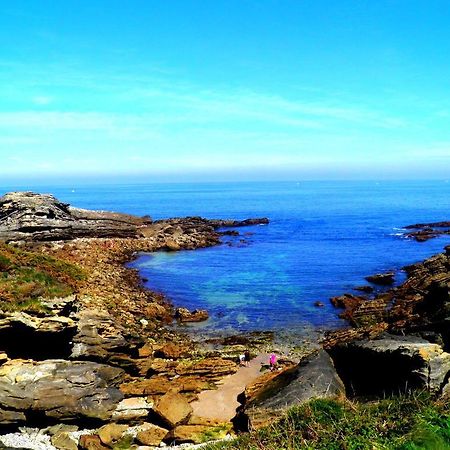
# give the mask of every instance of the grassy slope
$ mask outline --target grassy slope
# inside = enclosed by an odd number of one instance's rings
[[[25,251],[0,242],[0,310],[7,311],[21,310],[32,311],[42,310],[39,302],[39,298],[49,298],[69,295],[74,292],[84,277],[82,271],[74,265],[38,253]]]
[[[376,450],[443,450],[450,449],[450,405],[434,402],[426,393],[413,396],[381,400],[376,402],[355,404],[350,402],[344,403],[332,400],[314,400],[304,405],[292,408],[282,421],[262,430],[242,436],[233,442],[213,444],[205,447],[205,450],[234,449],[295,450],[299,449],[348,450],[365,449]]]

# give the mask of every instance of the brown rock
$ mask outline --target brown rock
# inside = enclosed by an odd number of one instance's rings
[[[153,356],[153,353],[154,349],[152,344],[146,344],[140,348],[139,349],[138,351],[139,357],[143,358],[147,358]]]
[[[88,450],[110,450],[109,447],[103,445],[98,435],[82,435],[80,438],[79,442],[79,446],[83,449]]]
[[[175,312],[175,319],[179,320],[181,322],[199,322],[207,320],[209,317],[208,312],[205,310],[196,310],[190,311],[186,308],[177,308]]]
[[[134,396],[157,395],[165,393],[172,388],[172,383],[166,378],[161,376],[157,376],[149,379],[135,381],[127,383],[122,384],[120,387],[121,392],[126,396]]]
[[[374,284],[383,285],[390,285],[394,283],[394,276],[395,276],[394,272],[389,272],[385,273],[377,274],[365,277],[366,280]]]
[[[143,445],[150,446],[159,446],[169,431],[168,430],[152,424],[145,424],[142,430],[137,433],[136,438],[139,443]]]
[[[172,343],[167,343],[159,349],[155,351],[155,357],[167,359],[178,359],[187,357],[190,353],[190,349],[189,346]]]
[[[183,361],[178,364],[176,368],[176,373],[179,375],[188,376],[202,377],[209,380],[219,380],[225,376],[237,372],[238,366],[235,362],[217,357],[212,358],[206,358],[199,361]]]
[[[51,438],[51,442],[53,446],[60,450],[77,450],[78,448],[78,444],[75,438],[71,437],[69,433],[67,432],[61,432],[54,434]]]
[[[120,440],[129,427],[128,425],[121,425],[112,423],[103,426],[98,430],[98,434],[102,443],[110,447],[112,447],[116,442]]]
[[[181,246],[175,241],[172,239],[167,239],[166,242],[166,248],[171,251],[177,251],[181,250]]]
[[[171,427],[181,424],[186,423],[192,413],[192,408],[185,398],[181,394],[175,393],[168,393],[161,397],[153,409],[155,413]]]

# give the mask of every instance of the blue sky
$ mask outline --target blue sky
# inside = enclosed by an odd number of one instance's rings
[[[448,178],[450,166],[450,2],[427,0],[354,1],[296,0],[132,0],[128,1],[106,0],[4,0],[0,6],[0,180],[101,178],[106,177],[163,181],[281,179]]]

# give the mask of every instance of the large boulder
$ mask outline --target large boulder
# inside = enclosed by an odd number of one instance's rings
[[[282,417],[289,407],[300,404],[314,398],[333,398],[345,395],[345,387],[337,373],[330,357],[324,350],[320,350],[301,361],[298,365],[274,375],[269,375],[269,380],[256,388],[249,386],[243,399],[244,406],[235,418],[235,423],[238,428],[245,430],[260,428]]]
[[[169,392],[161,397],[157,403],[153,408],[154,412],[170,427],[174,427],[180,424],[183,424],[187,422],[193,411],[191,406],[188,402],[185,397],[178,393]]]
[[[137,237],[140,233],[140,228],[151,223],[151,218],[141,218],[124,214],[101,211],[91,211],[72,207],[56,199],[52,194],[38,194],[31,192],[11,192],[0,198],[0,240],[7,241],[33,241],[68,240],[78,237]]]
[[[51,419],[57,419],[63,421],[70,421],[81,418],[106,420],[110,419],[113,413],[123,396],[116,387],[122,380],[124,372],[120,369],[106,365],[90,362],[73,362],[62,360],[50,360],[38,362],[33,361],[11,360],[0,367],[0,424],[23,422],[31,423],[34,419],[40,422]]]
[[[348,394],[355,395],[382,395],[408,391],[412,389],[426,389],[437,394],[441,390],[450,372],[450,354],[444,351],[441,346],[416,336],[399,336],[385,333],[373,340],[363,339],[333,347],[330,351],[339,374],[347,386]]]

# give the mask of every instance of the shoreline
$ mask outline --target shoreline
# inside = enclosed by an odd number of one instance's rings
[[[55,420],[88,426],[93,439],[97,439],[97,427],[92,428],[92,416],[108,426],[123,422],[129,430],[131,424],[152,420],[151,426],[161,427],[161,439],[170,442],[196,441],[202,433],[218,429],[230,431],[230,426],[193,415],[191,404],[204,392],[214,392],[223,380],[238,371],[237,356],[248,348],[253,355],[276,350],[280,357],[280,372],[266,374],[245,389],[237,417],[246,417],[241,421],[265,423],[272,417],[269,407],[261,421],[260,404],[267,400],[267,389],[275,398],[291,387],[292,377],[305,377],[314,389],[305,396],[349,394],[353,381],[359,390],[352,395],[363,395],[367,386],[360,380],[374,380],[377,376],[370,372],[370,361],[376,356],[378,370],[389,370],[390,353],[397,352],[403,358],[409,358],[405,378],[438,364],[442,372],[428,379],[442,379],[441,383],[427,381],[422,385],[436,392],[444,392],[450,337],[447,331],[435,320],[447,311],[429,300],[442,283],[450,282],[450,245],[444,252],[407,267],[407,280],[371,298],[364,296],[340,296],[343,312],[351,322],[347,328],[326,334],[322,342],[305,339],[301,342],[288,332],[277,341],[276,333],[265,331],[206,339],[199,332],[194,340],[177,327],[167,326],[174,320],[176,307],[164,296],[145,287],[137,268],[126,267],[141,252],[192,250],[221,244],[217,228],[226,222],[233,227],[250,222],[218,221],[190,217],[148,223],[133,230],[136,217],[125,233],[136,232],[136,237],[79,237],[69,241],[22,242],[18,248],[76,265],[86,274],[78,286],[74,296],[47,302],[51,311],[34,315],[26,312],[2,313],[1,328],[11,340],[17,337],[17,328],[25,329],[31,338],[24,346],[15,348],[16,342],[9,343],[12,357],[5,352],[0,367],[0,422],[7,430],[18,426],[49,425],[54,419],[37,399],[34,413],[29,416],[28,385],[12,384],[24,398],[20,408],[4,393],[11,389],[11,374],[25,372],[18,379],[28,379],[44,372],[46,383],[67,383],[72,371],[84,367],[84,376],[92,372],[108,378],[95,387],[86,382],[88,394],[107,396],[108,411],[93,409],[88,420],[65,403]],[[355,381],[346,371],[349,361],[368,360]],[[39,354],[42,340],[59,343],[61,348],[54,349],[51,360]],[[316,385],[317,371],[327,374],[334,387],[330,392]],[[172,418],[165,402],[184,415],[179,421]],[[114,226],[108,214],[108,226]],[[96,211],[96,221],[103,220]],[[423,309],[422,314],[417,314],[418,307]],[[76,212],[83,217],[88,213]]]

